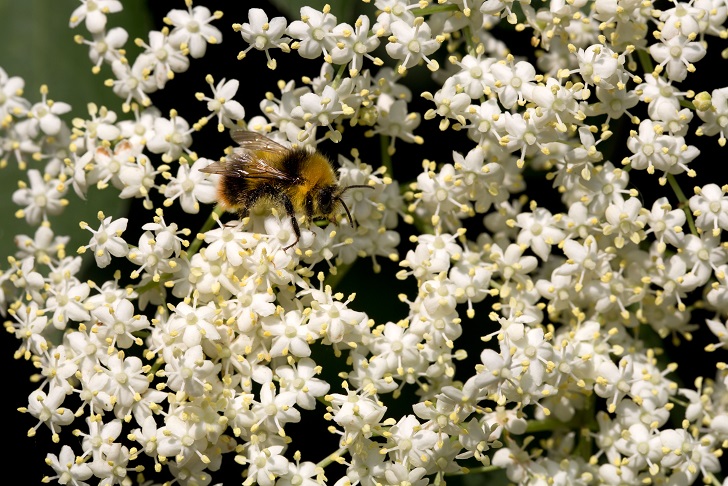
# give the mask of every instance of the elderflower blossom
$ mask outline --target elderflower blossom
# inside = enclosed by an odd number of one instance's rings
[[[336,8],[304,6],[279,17],[261,8],[241,7],[225,28],[228,13],[191,0],[179,1],[162,19],[165,26],[132,41],[113,15],[126,7],[117,0],[82,0],[68,15],[73,38],[119,103],[108,107],[91,102],[84,111],[48,96],[54,80],[42,80],[38,97],[24,94],[26,81],[0,66],[0,165],[14,164],[22,175],[6,201],[33,231],[17,235],[0,271],[0,309],[15,357],[33,364],[24,368],[36,389],[12,405],[30,418],[28,435],[44,448],[47,469],[32,480],[61,484],[215,484],[306,485],[440,484],[457,475],[498,470],[516,484],[718,484],[727,480],[719,460],[728,442],[728,379],[724,355],[728,337],[728,185],[706,151],[724,148],[728,123],[728,88],[708,72],[718,44],[727,37],[728,7],[716,0],[659,3],[598,0],[556,2],[365,0],[355,18],[340,18]],[[99,190],[134,204],[125,218],[98,207],[96,224],[76,220],[75,204],[91,204]],[[195,78],[203,88],[168,105],[160,97]],[[256,99],[250,86],[276,68],[285,72]],[[198,72],[204,57],[229,55],[209,73]],[[302,72],[285,73],[295,53]],[[64,219],[82,232],[64,235]]]

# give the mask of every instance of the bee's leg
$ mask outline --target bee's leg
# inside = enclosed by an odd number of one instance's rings
[[[291,223],[296,239],[291,245],[286,246],[283,250],[286,251],[294,246],[299,242],[301,235],[300,229],[293,204],[291,200],[286,193],[279,188],[269,184],[264,184],[251,191],[246,194],[246,198],[244,206],[247,208],[252,207],[262,198],[268,198],[283,206],[287,215],[291,218]]]
[[[299,242],[301,235],[300,228],[296,217],[295,212],[292,201],[290,199],[285,193],[281,193],[279,197],[286,211],[287,215],[291,218],[291,222],[292,226],[296,239],[291,245],[286,246],[283,250],[286,251],[294,246]]]

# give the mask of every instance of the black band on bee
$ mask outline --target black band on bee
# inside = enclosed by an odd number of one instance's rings
[[[285,171],[296,179],[295,183],[297,184],[304,179],[303,172],[306,165],[306,161],[310,158],[311,154],[304,148],[296,148],[290,150],[286,156],[281,161],[282,164]]]

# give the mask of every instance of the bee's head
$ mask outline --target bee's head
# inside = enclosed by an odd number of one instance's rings
[[[318,213],[327,219],[332,220],[338,203],[340,199],[336,185],[329,185],[321,188],[317,193],[316,202]]]

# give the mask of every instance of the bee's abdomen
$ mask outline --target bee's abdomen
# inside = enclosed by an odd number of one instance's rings
[[[252,202],[249,200],[250,184],[245,178],[222,176],[218,186],[218,200],[225,209],[249,209]]]

